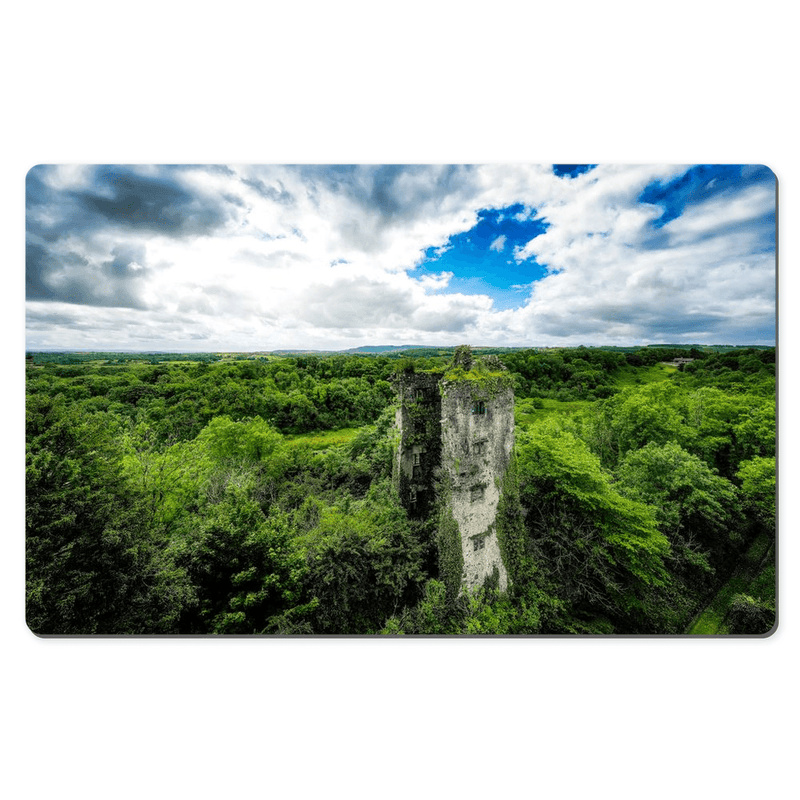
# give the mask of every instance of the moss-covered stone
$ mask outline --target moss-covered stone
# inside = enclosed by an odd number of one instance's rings
[[[502,558],[508,572],[510,582],[523,583],[523,573],[525,569],[525,540],[524,513],[519,488],[516,462],[513,455],[508,468],[500,480],[500,498],[498,503],[496,523],[498,542]]]
[[[440,578],[446,587],[448,598],[452,600],[459,594],[462,584],[464,562],[463,557],[461,538],[458,524],[453,516],[450,500],[450,493],[448,489],[440,487],[439,496],[439,519],[437,531],[437,546],[439,557]]]

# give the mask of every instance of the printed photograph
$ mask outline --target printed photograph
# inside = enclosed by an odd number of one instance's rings
[[[777,178],[764,165],[536,164],[434,165],[70,165],[36,165],[26,175],[26,421],[26,625],[39,636],[767,637],[778,625],[776,498],[776,384]]]

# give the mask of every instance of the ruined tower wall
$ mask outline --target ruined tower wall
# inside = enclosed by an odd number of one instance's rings
[[[395,424],[400,433],[400,440],[395,456],[393,476],[401,501],[412,518],[425,518],[434,513],[436,502],[436,483],[440,473],[441,455],[441,398],[438,385],[441,375],[437,373],[413,373],[398,375],[394,382],[400,405],[396,412]]]
[[[500,493],[500,482],[510,463],[514,442],[513,389],[501,381],[486,382],[467,380],[441,382],[441,435],[442,441],[441,464],[450,492],[449,504],[459,531],[463,561],[462,586],[471,589],[483,585],[486,578],[496,575],[499,587],[503,592],[507,588],[508,578],[499,547],[495,522]]]
[[[439,372],[401,372],[393,379],[399,402],[396,417],[399,441],[395,457],[393,476],[400,498],[410,517],[420,519],[438,518],[438,544],[441,574],[450,591],[479,588],[488,581],[505,592],[509,580],[498,539],[496,520],[502,481],[510,463],[514,444],[513,391],[512,379],[499,361],[488,357],[475,362],[467,346],[457,349],[450,367]]]

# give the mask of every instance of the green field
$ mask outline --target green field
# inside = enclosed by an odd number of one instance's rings
[[[344,444],[352,440],[358,433],[360,428],[344,428],[326,431],[321,431],[305,433],[296,435],[288,435],[284,437],[284,441],[288,444],[294,446],[303,444],[307,444],[314,450],[323,450],[330,447]]]
[[[626,366],[619,369],[614,373],[614,379],[615,383],[619,388],[623,388],[631,386],[638,386],[661,381],[667,379],[678,371],[677,367],[666,364],[658,364],[648,367],[640,367]]]
[[[575,401],[560,401],[547,398],[542,400],[543,407],[534,411],[533,413],[527,413],[515,409],[515,420],[517,424],[525,426],[537,423],[553,415],[573,413],[590,407],[594,401],[583,400]]]

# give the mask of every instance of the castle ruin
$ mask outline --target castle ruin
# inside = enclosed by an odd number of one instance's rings
[[[504,592],[508,585],[508,576],[497,535],[496,518],[502,480],[510,462],[514,443],[513,390],[510,375],[497,357],[474,358],[468,346],[457,348],[452,364],[443,370],[427,372],[402,371],[394,381],[399,401],[395,420],[401,438],[396,452],[394,474],[401,501],[412,518],[427,518],[438,511],[452,521],[450,525],[460,544],[460,555],[454,542],[455,560],[461,566],[460,587],[472,590],[490,581]]]

